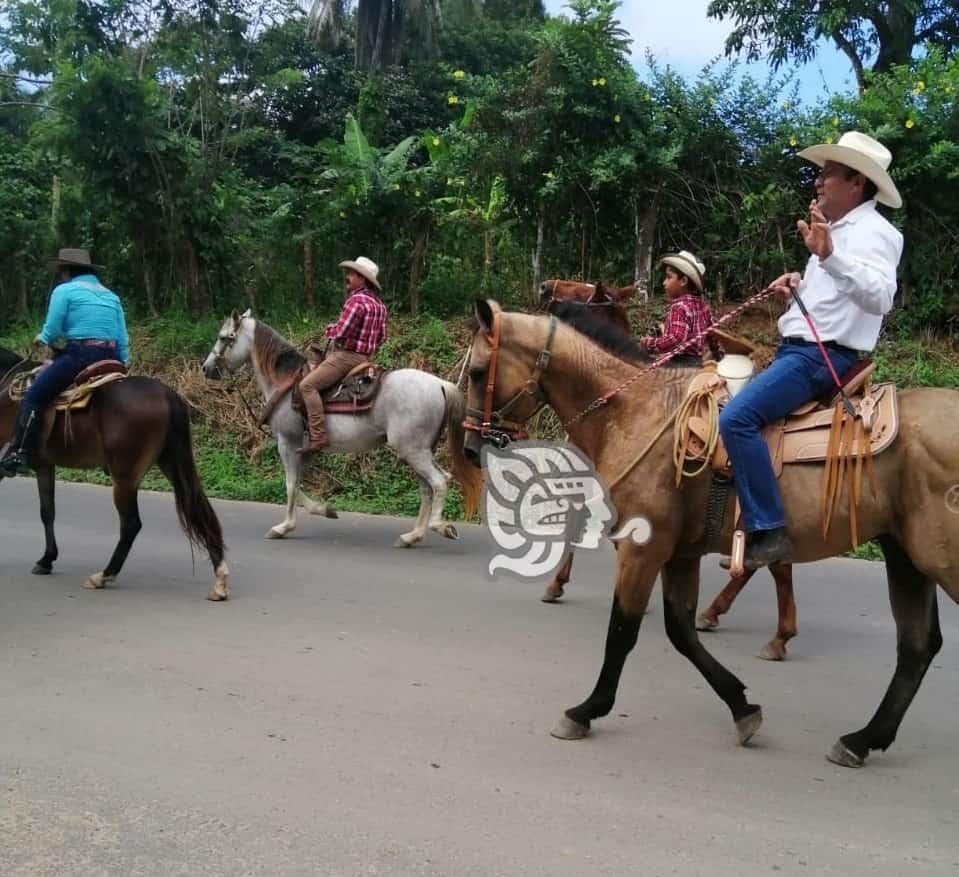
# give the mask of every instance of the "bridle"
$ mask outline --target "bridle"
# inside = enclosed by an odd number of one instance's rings
[[[229,333],[220,333],[217,338],[217,342],[211,351],[214,359],[214,363],[221,372],[223,372],[222,364],[225,360],[225,355],[235,344],[238,337],[238,334],[235,329]],[[217,346],[221,346],[221,351],[217,351]]]
[[[493,409],[493,402],[502,328],[502,312],[494,311],[491,330],[485,334],[490,347],[490,356],[487,374],[486,390],[482,409],[467,407],[463,428],[475,432],[499,449],[505,448],[511,441],[524,440],[529,437],[525,424],[537,414],[548,402],[540,383],[543,374],[548,369],[552,355],[551,350],[559,319],[551,314],[546,344],[537,357],[533,370],[521,389],[499,408]],[[510,420],[508,416],[518,404],[529,397],[536,407],[521,420]]]

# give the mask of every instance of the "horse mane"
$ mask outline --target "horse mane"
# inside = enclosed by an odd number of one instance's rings
[[[609,321],[595,316],[587,306],[580,302],[568,301],[554,301],[549,308],[550,312],[564,323],[595,343],[610,354],[627,361],[652,362],[651,357],[637,341],[634,336]]]
[[[267,324],[257,321],[254,329],[253,355],[260,370],[275,383],[289,377],[301,368],[305,362],[305,357],[286,339]]]

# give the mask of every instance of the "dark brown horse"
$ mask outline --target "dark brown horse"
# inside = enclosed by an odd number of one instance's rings
[[[98,589],[115,580],[142,525],[137,502],[138,489],[147,471],[156,463],[173,487],[178,518],[191,543],[207,550],[216,575],[207,599],[217,602],[228,598],[228,574],[220,523],[203,490],[194,462],[189,416],[185,401],[172,389],[153,378],[129,377],[97,388],[87,408],[56,414],[44,445],[34,455],[45,540],[45,552],[32,569],[35,575],[49,574],[58,555],[54,529],[55,466],[59,465],[83,469],[103,468],[112,478],[114,502],[120,519],[120,539],[106,567],[85,579],[84,588]],[[0,447],[13,435],[18,405],[8,392],[13,377],[36,366],[0,347]]]
[[[545,398],[566,427],[571,441],[588,456],[607,485],[620,520],[641,515],[652,534],[643,545],[623,540],[617,549],[617,574],[603,662],[595,687],[583,702],[566,710],[553,729],[553,735],[566,740],[586,737],[594,720],[612,711],[624,663],[637,641],[640,624],[655,581],[661,575],[665,628],[672,645],[696,667],[731,712],[740,743],[746,743],[762,725],[762,709],[746,699],[746,686],[705,648],[694,628],[709,478],[706,472],[677,486],[669,418],[685,395],[690,377],[675,367],[644,371],[614,354],[598,332],[589,336],[550,317],[501,312],[495,302],[476,302],[480,328],[474,337],[469,368],[469,408],[487,413],[494,432],[470,418],[466,454],[478,464],[484,442],[518,435]],[[827,755],[835,764],[860,768],[872,751],[888,749],[942,642],[937,603],[937,585],[959,603],[959,516],[953,513],[949,499],[959,481],[959,391],[923,388],[897,394],[901,428],[894,443],[874,460],[875,492],[862,491],[855,511],[860,539],[878,539],[883,549],[892,611],[897,627],[897,663],[887,690],[871,719],[858,730],[842,735]],[[796,562],[809,562],[843,553],[848,545],[850,514],[848,497],[843,498],[824,538],[819,501],[825,464],[785,466],[779,483]],[[733,527],[729,498],[720,542],[730,545]],[[509,420],[501,412],[509,404]]]
[[[567,322],[577,316],[577,306],[585,308],[590,317],[631,332],[629,316],[623,303],[635,292],[635,286],[611,288],[601,283],[595,285],[563,280],[549,280],[541,285],[540,306]],[[776,634],[758,651],[758,656],[766,660],[784,660],[787,654],[786,643],[798,633],[797,611],[794,597],[791,565],[778,564],[769,568],[776,585],[778,617]],[[697,619],[697,629],[703,631],[715,630],[719,625],[719,617],[729,611],[733,602],[754,574],[753,570],[733,577]],[[573,555],[571,550],[541,597],[542,602],[553,603],[560,601],[571,576]]]

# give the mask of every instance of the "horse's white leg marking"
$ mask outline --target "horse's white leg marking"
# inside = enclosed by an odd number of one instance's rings
[[[420,506],[414,527],[410,532],[402,534],[394,543],[394,547],[410,547],[422,541],[425,535],[429,516],[431,493],[429,485],[422,477],[418,477],[420,493]]]
[[[443,514],[448,487],[447,475],[436,463],[429,448],[425,448],[409,454],[405,458],[422,481],[426,482],[430,496],[429,528],[440,535],[454,539],[459,537],[455,527],[443,520]]]
[[[299,485],[302,473],[302,458],[296,453],[297,448],[291,444],[287,436],[281,433],[277,438],[278,451],[284,467],[287,493],[287,500],[286,517],[281,523],[271,528],[266,535],[266,539],[275,539],[282,538],[296,528],[296,502],[299,492]]]
[[[229,595],[228,578],[229,580],[229,569],[225,560],[222,560],[215,570],[215,581],[207,597],[208,600],[216,602],[228,599]]]
[[[97,572],[87,577],[83,584],[83,587],[90,590],[103,589],[108,584],[112,583],[116,577],[106,575],[102,572]]]

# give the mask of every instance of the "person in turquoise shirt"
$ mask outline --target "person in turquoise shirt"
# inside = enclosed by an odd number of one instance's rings
[[[20,404],[15,437],[0,463],[0,476],[12,476],[30,467],[42,429],[43,412],[83,369],[101,360],[118,359],[126,364],[129,358],[129,344],[123,308],[118,296],[100,282],[101,267],[92,263],[88,251],[81,249],[61,249],[55,262],[60,281],[52,293],[45,321],[34,343],[58,349],[56,355],[34,380]]]

